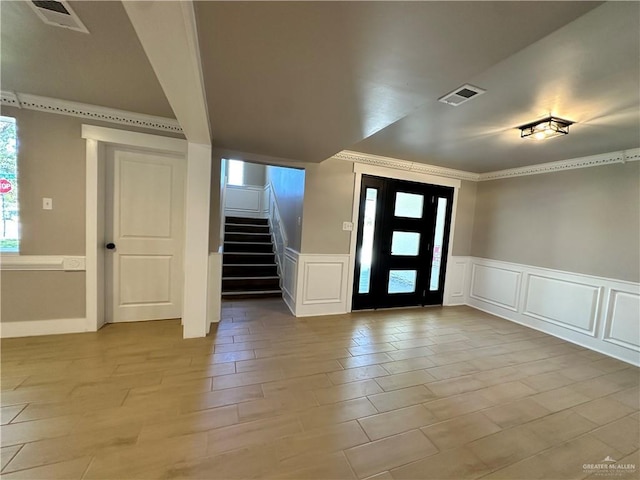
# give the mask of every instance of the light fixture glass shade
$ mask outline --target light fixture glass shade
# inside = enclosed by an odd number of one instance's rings
[[[518,127],[521,131],[521,138],[531,138],[537,140],[541,140],[566,135],[569,133],[569,126],[574,123],[574,122],[553,117],[547,117],[547,118]]]

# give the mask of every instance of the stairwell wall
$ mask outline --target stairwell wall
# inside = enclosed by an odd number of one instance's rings
[[[305,170],[296,168],[291,168],[275,166],[266,166],[266,182],[271,185],[272,192],[277,202],[281,219],[285,229],[288,241],[288,247],[300,252],[302,235],[302,223],[303,211],[305,200]]]

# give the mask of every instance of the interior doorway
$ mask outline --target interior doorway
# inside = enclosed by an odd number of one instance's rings
[[[439,305],[443,303],[445,277],[454,188],[365,175],[362,175],[353,295],[353,310],[428,305]]]

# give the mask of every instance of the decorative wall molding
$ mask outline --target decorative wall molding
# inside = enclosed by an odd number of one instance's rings
[[[596,336],[596,327],[603,289],[599,285],[565,280],[551,276],[533,274],[529,273],[527,277],[523,301],[522,314],[567,328],[594,337]]]
[[[264,206],[265,194],[265,187],[228,185],[228,183],[225,188],[225,197],[224,212],[225,216],[234,216],[254,218],[268,218],[268,206]]]
[[[513,263],[474,257],[453,257],[451,262],[462,267],[453,270],[452,291],[446,297],[448,304],[460,304],[462,298],[467,305],[616,358],[635,365],[640,365],[640,284],[625,281]],[[464,285],[465,291],[460,296],[459,285]]]
[[[549,173],[560,171],[599,166],[618,163],[623,163],[640,160],[640,149],[627,150],[571,159],[528,166],[485,173],[480,174],[479,181],[484,181],[515,177]]]
[[[85,271],[85,256],[33,255],[0,255],[0,270],[7,271]]]
[[[469,297],[475,299],[485,302],[513,311],[517,311],[518,301],[521,283],[521,273],[516,270],[492,265],[480,264],[472,261],[471,270],[471,281]]]
[[[17,96],[14,92],[4,91],[0,91],[0,105],[21,108],[21,106]]]
[[[451,256],[447,263],[447,274],[445,284],[445,290],[444,294],[443,305],[448,306],[464,305],[468,303],[469,288],[471,277],[471,257],[465,256]]]
[[[209,254],[208,277],[207,313],[209,321],[209,324],[219,322],[221,319],[221,313],[222,271],[223,257],[222,248],[217,252],[212,252]]]
[[[2,91],[0,97],[0,103],[7,106],[60,114],[101,121],[182,134],[182,128],[175,119],[143,114],[88,104],[29,94]]]
[[[604,341],[610,343],[618,345],[636,351],[640,351],[640,295],[633,292],[611,289],[608,300],[609,307],[607,313],[604,332]]]
[[[485,173],[475,173],[392,158],[345,150],[336,154],[331,158],[357,163],[389,168],[399,170],[426,174],[468,181],[485,181],[555,172],[559,171],[600,166],[604,165],[634,161],[640,161],[640,148],[632,149],[546,163]]]
[[[296,292],[298,272],[298,258],[300,253],[290,248],[285,248],[283,260],[279,267],[281,270],[281,286],[283,295],[283,299],[294,316],[296,316],[296,300],[297,292]]]
[[[89,332],[87,331],[93,331],[88,327],[86,318],[72,318],[70,319],[53,319],[28,321],[6,322],[0,323],[0,338],[9,338],[48,335]]]
[[[348,270],[350,257],[348,254],[299,254],[297,260],[297,271],[295,313],[297,317],[339,314],[347,312],[347,285],[349,274]]]
[[[462,180],[475,181],[479,180],[480,174],[425,164],[364,153],[345,150],[336,154],[332,158],[340,160],[369,165],[432,175]]]

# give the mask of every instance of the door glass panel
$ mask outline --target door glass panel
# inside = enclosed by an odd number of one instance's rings
[[[442,248],[444,236],[445,222],[447,202],[447,198],[438,198],[434,241],[430,284],[429,291],[437,291],[439,288],[439,282],[441,263]]]
[[[373,252],[373,241],[375,229],[375,223],[377,200],[377,189],[373,188],[367,188],[365,201],[364,214],[362,245],[360,252],[360,274],[358,292],[360,294],[367,294],[370,290],[371,268]]]
[[[391,255],[408,256],[417,256],[419,253],[419,247],[421,234],[416,232],[410,232],[394,231],[392,235]]]
[[[387,291],[389,294],[404,293],[411,293],[415,292],[416,286],[417,270],[389,270],[389,282]]]
[[[398,217],[417,218],[422,218],[424,197],[423,195],[406,193],[402,192],[397,192],[396,194],[394,215]]]

